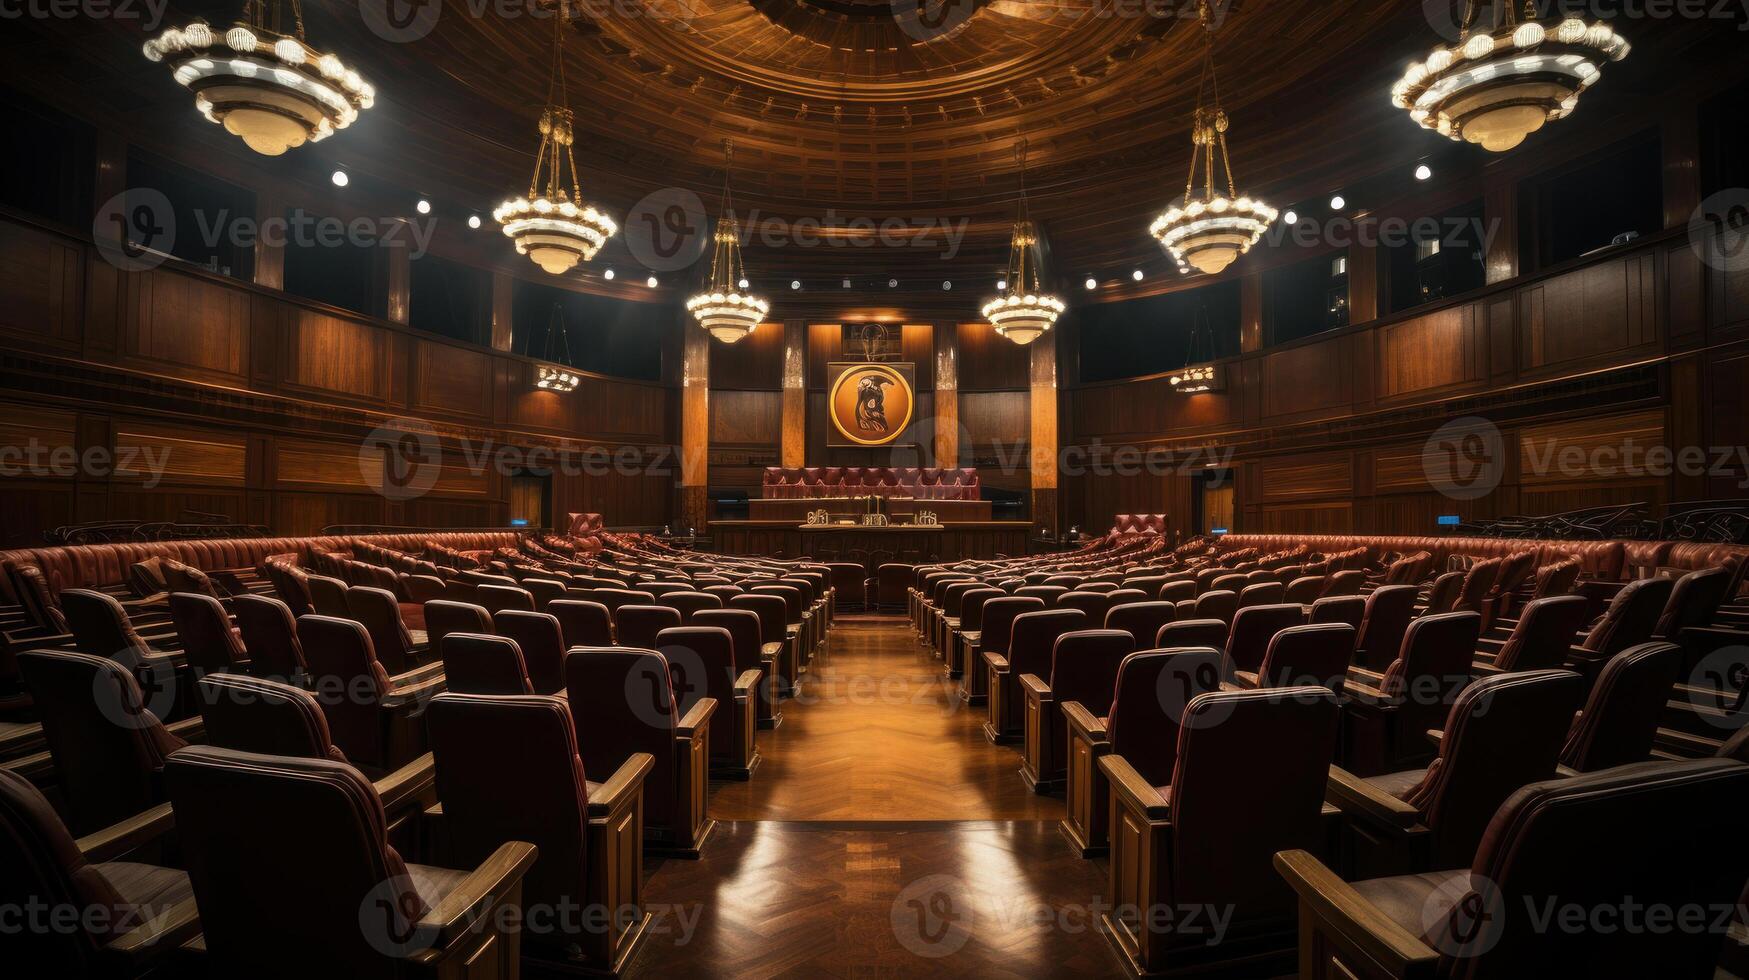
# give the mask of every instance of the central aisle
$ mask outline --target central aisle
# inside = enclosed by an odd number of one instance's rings
[[[840,977],[897,976],[1119,976],[1121,966],[1096,927],[1106,891],[1106,863],[1078,859],[1056,827],[1065,810],[1061,797],[1036,797],[1019,781],[1019,749],[989,744],[982,732],[983,708],[967,708],[929,651],[918,645],[902,617],[838,617],[828,648],[816,657],[799,697],[783,703],[784,724],[758,735],[763,761],[749,783],[713,782],[708,812],[720,822],[698,861],[652,861],[644,896],[656,920],[630,971],[631,976]]]

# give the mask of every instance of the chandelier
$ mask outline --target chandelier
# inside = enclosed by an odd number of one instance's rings
[[[567,392],[574,390],[580,382],[582,376],[562,365],[570,359],[567,327],[561,302],[555,302],[552,308],[546,337],[544,357],[547,363],[538,363],[535,385],[537,389]],[[554,357],[553,342],[556,333],[563,346],[562,359]]]
[[[194,92],[196,107],[208,120],[219,124],[258,153],[275,157],[306,142],[316,142],[347,126],[374,103],[374,89],[334,55],[315,50],[306,43],[300,0],[246,0],[242,20],[220,35],[200,19],[183,28],[170,28],[142,46],[146,59],[171,65],[175,80]],[[292,18],[292,34],[282,32],[287,4]]]
[[[1457,45],[1436,49],[1423,61],[1413,63],[1392,89],[1392,103],[1407,110],[1416,122],[1453,140],[1466,140],[1494,152],[1510,150],[1549,120],[1563,118],[1576,108],[1580,94],[1600,79],[1602,60],[1620,61],[1631,46],[1606,24],[1569,16],[1550,29],[1537,21],[1534,3],[1526,0],[1521,22],[1510,0],[1503,0],[1492,32],[1473,32],[1481,0],[1468,0]]]
[[[1198,9],[1205,31],[1205,49],[1192,132],[1193,150],[1182,204],[1170,207],[1150,226],[1150,232],[1180,263],[1187,263],[1205,274],[1217,274],[1252,247],[1277,215],[1277,211],[1262,201],[1236,193],[1226,138],[1230,121],[1221,106],[1213,58],[1213,24],[1206,0],[1201,1]],[[1225,178],[1226,194],[1215,191],[1215,164],[1218,155]],[[1203,171],[1203,188],[1200,197],[1194,193],[1199,161]],[[1207,105],[1204,101],[1205,90],[1212,97]]]
[[[494,210],[493,219],[502,225],[504,234],[514,240],[516,252],[526,255],[548,274],[565,274],[580,261],[590,261],[619,228],[610,216],[583,202],[571,148],[573,143],[573,116],[567,101],[562,54],[566,18],[561,7],[553,18],[555,26],[553,68],[547,103],[539,120],[540,143],[533,175],[526,197],[507,201]],[[564,176],[567,172],[570,178],[567,193]]]
[[[987,302],[981,309],[983,317],[991,323],[998,334],[1019,345],[1028,345],[1051,328],[1066,308],[1062,300],[1043,291],[1037,251],[1038,239],[1034,225],[1028,218],[1025,185],[1027,141],[1023,138],[1015,148],[1020,170],[1020,188],[1017,220],[1013,227],[1007,275],[998,296]]]
[[[714,338],[725,343],[734,343],[751,333],[770,309],[768,301],[743,291],[748,286],[740,253],[738,225],[733,217],[729,175],[733,146],[732,141],[724,140],[725,163],[723,191],[723,211],[714,233],[714,247],[709,284],[706,289],[690,298],[687,304],[688,311]]]
[[[1214,335],[1205,304],[1199,308],[1192,325],[1187,352],[1185,366],[1169,375],[1169,383],[1173,391],[1183,394],[1192,394],[1217,390],[1224,388],[1219,367],[1213,363],[1196,363],[1200,339],[1206,338],[1209,358],[1212,362],[1217,353]]]

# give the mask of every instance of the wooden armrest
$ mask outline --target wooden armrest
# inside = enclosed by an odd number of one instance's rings
[[[1169,805],[1166,799],[1135,770],[1122,756],[1107,754],[1100,757],[1099,764],[1114,788],[1143,811],[1148,818],[1163,820],[1169,818]]]
[[[717,704],[716,699],[707,697],[698,700],[680,721],[675,732],[676,736],[682,738],[690,738],[705,727]]]
[[[1069,701],[1061,705],[1071,736],[1078,734],[1085,736],[1090,741],[1104,743],[1108,737],[1106,726],[1078,701]]]
[[[432,785],[434,780],[434,755],[428,752],[411,762],[377,780],[374,784],[385,810],[395,810],[408,801],[414,799]]]
[[[1428,729],[1425,733],[1426,738],[1436,747],[1442,743],[1444,734],[1443,729]]]
[[[1389,697],[1377,688],[1350,680],[1345,680],[1343,686],[1343,695],[1355,701],[1379,708],[1388,708],[1393,706]]]
[[[1327,799],[1339,806],[1346,813],[1404,832],[1425,831],[1419,824],[1421,813],[1418,809],[1336,766],[1331,766],[1327,786]]]
[[[1373,965],[1394,976],[1404,978],[1432,976],[1441,957],[1417,936],[1405,929],[1379,910],[1313,855],[1303,849],[1278,852],[1273,859],[1275,867],[1296,894],[1305,910],[1312,912],[1317,922],[1315,928],[1327,928],[1333,936],[1354,949]]]
[[[460,883],[419,921],[416,935],[433,937],[434,941],[427,949],[428,953],[439,951],[456,940],[494,907],[507,899],[509,890],[524,876],[536,857],[537,847],[525,842],[511,841],[503,844]]]
[[[178,721],[169,723],[165,725],[166,730],[186,741],[193,742],[204,740],[204,719],[196,715]]]
[[[986,664],[999,672],[1007,672],[1009,668],[1009,662],[1005,655],[987,651],[981,651],[981,654]]]
[[[1051,689],[1047,683],[1036,675],[1028,673],[1021,676],[1019,682],[1025,693],[1029,693],[1041,700],[1046,701],[1052,700],[1052,694]]]
[[[1482,637],[1477,640],[1477,651],[1486,651],[1493,654],[1497,654],[1502,650],[1506,643],[1507,637]]]
[[[759,669],[749,669],[741,673],[734,682],[734,692],[736,696],[740,696],[749,694],[757,689],[764,672]]]
[[[171,804],[165,803],[142,812],[77,840],[76,845],[87,859],[94,862],[109,861],[162,835],[174,827],[174,814]]]
[[[1357,666],[1351,666],[1347,670],[1348,674],[1364,682],[1369,682],[1372,686],[1376,687],[1383,681],[1384,673]]]
[[[411,705],[421,705],[431,700],[435,695],[444,691],[447,685],[447,678],[440,673],[416,683],[394,688],[382,697],[381,702],[385,708],[396,709]]]
[[[609,779],[600,785],[588,800],[587,809],[590,816],[604,816],[616,808],[630,795],[640,790],[648,773],[653,767],[653,756],[647,753],[633,753],[623,762]]]

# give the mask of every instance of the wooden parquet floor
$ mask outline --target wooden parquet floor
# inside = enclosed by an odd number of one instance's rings
[[[964,708],[934,657],[917,645],[901,619],[839,623],[798,698],[785,702],[783,726],[758,734],[763,762],[749,783],[714,782],[708,811],[721,822],[698,860],[650,862],[645,899],[656,920],[627,974],[633,977],[1100,977],[1124,975],[1118,957],[1098,931],[1097,916],[1107,892],[1106,862],[1080,860],[1056,829],[1064,811],[1061,797],[1036,797],[1019,781],[1017,748],[991,745],[981,733],[982,708]]]

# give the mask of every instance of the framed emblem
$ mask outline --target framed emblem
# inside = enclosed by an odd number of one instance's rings
[[[907,362],[833,362],[828,365],[827,411],[831,424],[827,445],[836,446],[882,447],[894,445],[906,432],[915,410],[914,365]]]

